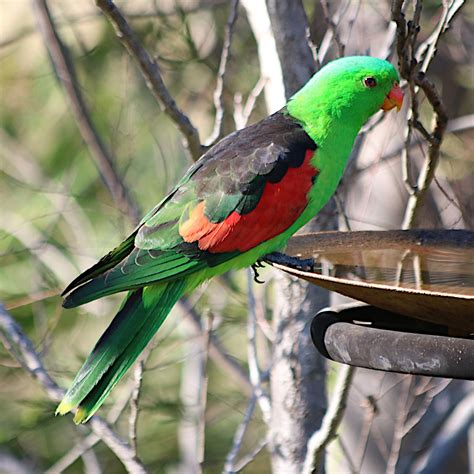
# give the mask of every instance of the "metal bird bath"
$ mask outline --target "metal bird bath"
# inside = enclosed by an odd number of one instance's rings
[[[326,232],[296,236],[291,239],[284,254],[271,254],[266,260],[274,266],[324,288],[364,302],[321,311],[314,319],[311,328],[313,340],[318,350],[325,356],[337,361],[375,369],[406,373],[457,378],[474,379],[474,232],[458,230],[410,230],[399,231]]]

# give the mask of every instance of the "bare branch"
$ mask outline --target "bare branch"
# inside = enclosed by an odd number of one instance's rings
[[[318,48],[317,47],[314,43],[311,37],[311,30],[309,26],[309,24],[306,28],[306,36],[307,42],[312,54],[314,62],[316,66],[316,70],[318,70],[321,68],[321,64],[318,52]]]
[[[342,202],[340,194],[336,191],[333,197],[334,200],[336,204],[337,211],[339,215],[340,219],[339,226],[341,228],[343,223],[344,229],[342,230],[349,231],[351,230],[351,225],[348,217],[345,210],[343,202]]]
[[[354,456],[355,460],[354,462],[355,472],[361,472],[362,465],[367,448],[371,429],[376,416],[379,411],[377,405],[377,399],[369,394],[363,402],[362,407],[364,410],[364,418],[362,427],[360,432],[358,446]]]
[[[248,311],[247,334],[248,341],[247,345],[248,349],[248,359],[250,380],[262,413],[264,421],[269,425],[271,418],[271,404],[269,396],[262,386],[262,374],[258,362],[256,335],[257,336],[256,304],[253,289],[253,275],[251,269],[247,269],[247,281]]]
[[[130,445],[134,452],[137,457],[137,424],[139,412],[139,401],[143,377],[144,365],[144,361],[140,360],[135,366],[133,379],[134,385],[130,400],[129,430],[129,437]]]
[[[417,61],[423,60],[420,70],[426,72],[437,51],[437,45],[442,34],[444,34],[449,28],[453,19],[460,10],[464,6],[465,0],[448,0],[443,2],[443,11],[442,16],[433,32],[418,48],[416,52],[416,57]]]
[[[63,472],[76,461],[79,457],[83,456],[86,452],[94,447],[100,440],[98,436],[92,433],[80,441],[75,444],[72,449],[45,472],[45,474],[59,474]]]
[[[321,465],[325,449],[330,442],[337,436],[337,431],[344,415],[349,391],[355,371],[354,366],[342,365],[339,371],[334,391],[327,411],[323,419],[320,429],[314,433],[308,441],[307,446],[307,453],[303,469],[304,474],[316,473]]]
[[[215,334],[211,334],[209,344],[209,355],[215,364],[227,373],[230,377],[234,379],[242,391],[249,396],[252,394],[252,386],[247,375],[239,363],[229,356],[225,351]],[[204,331],[199,315],[194,309],[187,298],[183,296],[179,303],[185,311],[188,320],[197,334],[202,334]]]
[[[453,469],[452,460],[453,453],[459,447],[461,440],[466,440],[467,448],[472,454],[472,446],[469,446],[469,432],[474,428],[473,393],[471,389],[462,400],[457,403],[450,415],[444,422],[437,432],[435,437],[431,440],[428,452],[420,465],[416,466],[416,472],[423,474],[435,472],[448,472]],[[472,459],[469,461],[472,466]]]
[[[330,48],[332,43],[336,41],[334,37],[334,32],[332,28],[328,27],[324,36],[320,43],[318,51],[318,56],[320,64],[324,64],[325,62],[326,56]],[[345,5],[344,2],[340,2],[336,12],[332,14],[332,18],[329,20],[335,25],[336,29],[341,22],[348,8],[348,5],[352,2],[348,1]],[[336,47],[338,47],[337,43]],[[342,45],[342,43],[339,44]]]
[[[248,96],[245,104],[242,104],[242,96],[240,93],[236,93],[234,97],[234,113],[233,115],[236,129],[240,129],[244,128],[247,124],[250,116],[255,106],[257,100],[263,90],[267,80],[266,78],[260,77]]]
[[[0,303],[0,329],[3,343],[8,351],[17,362],[19,362],[23,369],[41,385],[51,400],[56,401],[60,401],[65,393],[52,379],[46,371],[40,358],[36,352],[32,343],[25,335],[20,327],[4,308],[3,304]]]
[[[107,423],[101,417],[94,416],[90,421],[91,427],[94,433],[98,435],[104,442],[115,454],[120,460],[129,473],[136,474],[147,473],[145,466],[142,463],[135,455],[135,454],[129,445],[117,435]]]
[[[0,304],[0,330],[3,342],[6,348],[15,360],[19,362],[26,372],[36,380],[41,385],[51,400],[56,402],[61,400],[64,395],[65,391],[57,385],[47,372],[41,360],[32,343],[12,317],[7,313],[2,304]],[[127,471],[140,474],[146,472],[145,467],[135,455],[130,446],[120,438],[104,420],[97,416],[90,419],[89,425],[93,432],[102,439],[107,446],[113,451],[123,464]]]
[[[249,464],[253,461],[263,448],[268,444],[268,440],[264,438],[264,439],[260,440],[260,442],[256,444],[255,448],[249,453],[242,458],[239,462],[235,464],[235,471],[233,472],[240,472]]]
[[[206,141],[206,146],[211,146],[221,138],[222,138],[222,129],[224,114],[223,93],[224,81],[227,69],[228,60],[230,55],[230,49],[234,27],[238,14],[239,0],[232,0],[229,16],[225,28],[224,42],[217,76],[216,88],[213,96],[216,113],[214,127],[210,136]]]
[[[323,10],[324,16],[325,21],[329,29],[332,33],[334,42],[336,44],[338,57],[344,56],[345,45],[343,44],[341,39],[337,30],[337,25],[334,20],[330,13],[329,8],[330,8],[330,4],[328,0],[320,0],[320,3]]]
[[[187,15],[204,10],[209,10],[218,6],[226,4],[227,0],[201,0],[192,4],[180,5],[179,10],[174,7],[161,9],[159,5],[154,1],[153,8],[148,10],[145,8],[141,11],[137,11],[127,14],[127,17],[133,20],[149,20],[152,18],[164,18],[176,16],[182,13]],[[58,29],[74,24],[81,24],[93,22],[100,20],[101,15],[99,11],[88,11],[75,15],[65,15],[64,18],[56,22]],[[17,31],[12,36],[0,39],[0,50],[1,50],[29,37],[35,33],[36,29],[32,26],[26,26]]]
[[[429,187],[434,177],[440,154],[440,147],[446,128],[448,119],[444,107],[433,83],[426,78],[421,72],[415,82],[424,92],[434,110],[436,124],[429,136],[428,155],[418,177],[416,188],[414,193],[410,196],[402,226],[402,228],[406,229],[412,226]],[[411,103],[414,104],[415,100]]]
[[[101,439],[95,433],[91,433],[78,443],[73,446],[67,453],[45,472],[45,474],[60,474],[64,471],[88,450],[94,447]],[[130,384],[130,388],[129,393],[125,393],[125,395],[119,398],[115,404],[111,408],[106,416],[106,420],[109,425],[114,425],[128,405],[130,397],[135,388],[134,384]]]
[[[93,450],[86,450],[81,456],[82,459],[84,472],[90,474],[102,474],[101,466],[98,458],[96,454]]]
[[[474,128],[474,114],[470,114],[449,120],[446,131],[448,133],[460,133]],[[405,144],[388,153],[375,162],[363,167],[356,168],[351,173],[351,177],[370,170],[375,166],[379,166],[381,162],[387,161],[398,157],[403,151]],[[410,149],[420,145],[423,141],[421,137],[418,137],[410,142]]]
[[[350,470],[351,474],[357,474],[361,471],[355,468],[354,463],[352,459],[350,450],[347,448],[341,437],[338,437],[337,439],[343,455],[346,462],[347,462],[349,470]]]
[[[417,0],[413,17],[410,21],[406,21],[403,11],[404,0],[395,0],[392,6],[392,20],[397,24],[396,43],[401,76],[407,80],[410,92],[411,106],[405,138],[405,150],[403,155],[404,169],[404,179],[410,194],[403,221],[402,228],[406,229],[412,227],[423,202],[429,187],[434,177],[440,154],[440,148],[447,125],[448,118],[442,101],[434,85],[427,77],[425,72],[435,52],[437,42],[440,38],[441,32],[446,30],[450,21],[461,6],[456,2],[455,11],[450,15],[446,6],[442,21],[443,25],[434,36],[423,64],[419,63],[416,57],[416,39],[418,34],[421,11],[421,1]],[[413,126],[420,131],[428,145],[428,154],[414,186],[411,182],[408,156]],[[427,131],[422,125],[419,119],[418,89],[422,90],[433,110],[434,116],[434,124],[431,132]]]
[[[238,427],[234,434],[233,443],[230,451],[226,458],[223,473],[230,474],[236,472],[234,465],[243,441],[245,433],[252,418],[255,409],[256,403],[256,397],[254,394],[250,399],[247,406],[244,417]]]
[[[62,284],[70,278],[72,279],[77,272],[76,268],[64,254],[54,245],[45,241],[45,237],[32,222],[25,220],[18,215],[5,208],[2,211],[2,218],[0,221],[0,229],[13,235],[18,239],[29,252],[33,256],[53,273],[58,282]]]
[[[433,401],[434,397],[438,395],[441,391],[445,390],[448,385],[452,382],[452,379],[441,379],[437,384],[426,393],[421,405],[406,421],[403,428],[403,436],[406,436],[421,420],[426,413],[430,406]]]
[[[192,157],[195,161],[202,155],[203,151],[199,138],[198,132],[189,119],[178,107],[165,85],[163,81],[158,63],[154,60],[144,48],[136,35],[121,12],[111,0],[96,0],[96,4],[102,11],[114,28],[119,39],[132,57],[137,63],[148,87],[156,99],[162,106],[166,114],[171,118],[185,138],[187,146]]]
[[[77,79],[73,63],[70,59],[66,48],[56,31],[46,0],[32,0],[36,10],[36,14],[39,26],[42,32],[45,44],[48,49],[53,66],[69,100],[72,113],[82,137],[86,143],[102,178],[113,198],[120,210],[131,218],[135,224],[139,219],[138,208],[118,174],[115,168],[115,159],[104,143],[94,126],[88,109],[83,98]]]
[[[200,474],[203,470],[205,447],[205,428],[208,378],[207,369],[208,353],[212,324],[212,316],[208,313],[203,319],[203,332],[196,338],[188,339],[186,350],[185,362],[182,366],[182,373],[180,387],[180,397],[182,408],[182,412],[178,429],[178,441],[181,460],[175,472]]]
[[[198,422],[198,461],[202,470],[205,458],[205,438],[206,416],[207,397],[208,385],[208,374],[207,367],[209,356],[210,339],[211,339],[213,323],[213,318],[212,313],[209,313],[206,318],[205,329],[202,339],[202,357],[201,362],[202,366],[201,375],[198,388],[199,393]]]
[[[405,376],[403,383],[402,392],[399,396],[394,430],[390,453],[387,461],[386,472],[388,474],[394,474],[399,457],[404,434],[404,428],[407,418],[410,405],[410,397],[412,385],[414,378],[413,376]]]

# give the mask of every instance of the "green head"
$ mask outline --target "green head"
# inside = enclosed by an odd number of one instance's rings
[[[394,67],[387,61],[367,56],[355,56],[342,58],[331,62],[317,72],[305,86],[292,97],[287,105],[287,109],[290,115],[303,123],[304,127],[313,139],[320,145],[333,132],[347,134],[354,138],[364,123],[376,112],[380,109],[387,110],[394,107],[400,108],[404,96],[398,86],[398,74]]]

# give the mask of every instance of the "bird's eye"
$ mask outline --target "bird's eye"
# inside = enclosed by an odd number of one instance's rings
[[[368,88],[372,88],[376,86],[377,84],[376,79],[373,77],[367,77],[363,79],[364,86]]]

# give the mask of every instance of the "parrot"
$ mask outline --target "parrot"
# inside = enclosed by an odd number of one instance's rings
[[[83,423],[89,420],[150,341],[181,296],[188,294],[206,280],[233,269],[239,269],[253,265],[266,255],[283,249],[289,238],[318,213],[334,193],[343,173],[357,135],[368,119],[380,109],[387,111],[402,106],[403,94],[395,67],[387,61],[369,56],[353,56],[333,60],[323,67],[278,111],[247,127],[233,132],[208,149],[188,170],[171,192],[149,212],[125,240],[70,283],[64,291],[63,308],[72,308],[118,292],[127,292],[124,302],[82,366],[56,410],[61,415],[75,410],[74,423]]]

